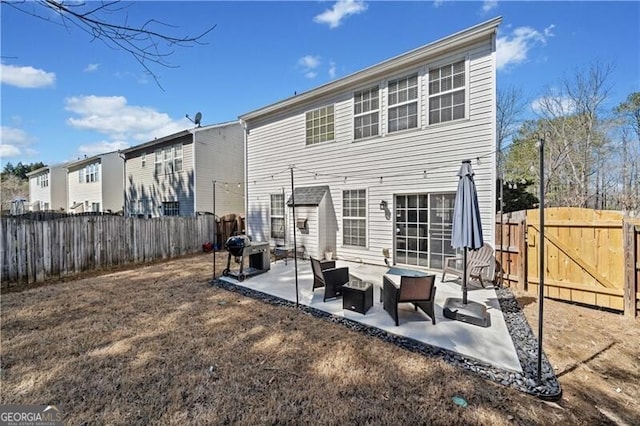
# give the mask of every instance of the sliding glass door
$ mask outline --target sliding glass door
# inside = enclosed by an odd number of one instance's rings
[[[453,209],[455,198],[455,193],[442,193],[438,194],[419,194],[399,195],[395,196],[395,263],[399,264],[414,265],[437,269],[442,269],[445,257],[454,255],[455,251],[451,246],[451,232],[453,217]]]

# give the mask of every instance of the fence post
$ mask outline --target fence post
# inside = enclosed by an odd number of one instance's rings
[[[526,213],[525,218],[521,220],[518,227],[520,235],[519,242],[519,263],[518,268],[520,272],[518,275],[518,288],[525,291],[528,291],[528,253],[527,232]]]
[[[632,318],[636,316],[637,303],[636,294],[637,289],[636,276],[636,264],[638,261],[638,254],[636,251],[635,225],[630,221],[623,218],[623,247],[625,271],[624,296],[624,311],[625,317]]]

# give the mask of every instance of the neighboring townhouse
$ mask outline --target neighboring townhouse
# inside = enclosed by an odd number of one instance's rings
[[[67,174],[64,163],[55,165],[43,167],[28,173],[29,183],[29,209],[33,211],[40,211],[55,210],[59,211],[67,209],[67,183],[66,178]]]
[[[123,186],[124,161],[119,152],[115,151],[86,158],[66,164],[68,188],[67,200],[68,211],[72,213],[93,212],[111,212],[115,213],[123,210],[124,203]]]
[[[221,216],[229,213],[244,214],[244,133],[239,121],[225,123],[189,129],[136,146],[122,151],[126,159],[126,174],[125,189],[127,214],[145,217],[172,216],[188,216],[204,212],[212,213],[214,209],[214,180],[215,182],[215,214]]]
[[[444,258],[455,253],[451,246],[452,215],[461,161],[471,158],[475,174],[485,241],[493,243],[495,202],[496,72],[496,32],[503,18],[495,18],[329,83],[241,116],[246,130],[247,234],[259,241],[269,241],[272,245],[291,244],[293,230],[298,242],[310,255],[322,258],[324,251],[331,251],[340,259],[383,265],[387,253],[392,263],[442,269]],[[292,218],[291,167],[294,173],[296,220]]]

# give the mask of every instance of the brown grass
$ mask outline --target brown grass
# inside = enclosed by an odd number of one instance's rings
[[[545,307],[545,349],[563,384],[564,398],[555,406],[457,369],[439,360],[426,358],[291,308],[274,306],[210,286],[212,256],[208,254],[10,293],[2,295],[1,403],[61,404],[69,424],[309,424],[608,424],[614,419],[631,424],[640,417],[639,321],[627,322],[619,315],[548,301]],[[522,295],[527,315],[535,322],[536,305]],[[470,404],[463,409],[452,402],[452,396],[463,396]],[[220,263],[226,260],[224,253],[218,253]]]

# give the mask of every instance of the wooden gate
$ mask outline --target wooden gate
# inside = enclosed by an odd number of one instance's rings
[[[625,268],[623,237],[623,216],[621,212],[592,210],[576,208],[546,208],[545,213],[545,296],[565,300],[619,310],[624,310]],[[527,275],[530,292],[537,294],[539,282],[539,266],[540,224],[538,210],[528,210],[526,219],[527,233]]]

